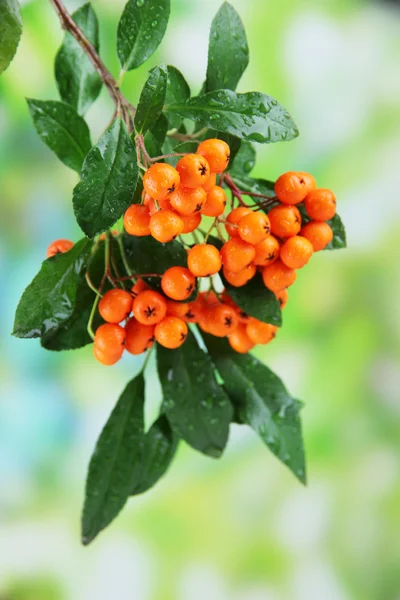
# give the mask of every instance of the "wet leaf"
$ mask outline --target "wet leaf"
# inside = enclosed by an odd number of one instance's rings
[[[143,88],[137,108],[134,121],[135,128],[138,133],[144,133],[151,128],[161,115],[166,95],[167,77],[167,67],[163,64],[151,70],[148,78]]]
[[[22,33],[23,25],[20,12],[19,2],[16,0],[0,0],[0,74],[5,71],[13,59],[20,41]]]
[[[175,66],[168,65],[168,74],[167,89],[165,101],[167,105],[175,103],[185,102],[190,96],[190,88],[181,72]],[[170,128],[179,128],[182,122],[182,117],[176,114],[171,114],[168,119]]]
[[[272,324],[280,327],[282,324],[282,316],[279,302],[274,293],[265,287],[260,273],[253,277],[244,287],[235,287],[226,281],[221,272],[221,278],[225,287],[229,295],[236,304],[247,314],[263,322]]]
[[[327,221],[333,231],[334,236],[331,242],[325,249],[326,250],[342,249],[347,247],[346,231],[343,223],[339,215],[337,213],[331,220]]]
[[[167,119],[164,114],[161,114],[157,121],[150,128],[146,133],[144,140],[146,149],[149,155],[153,158],[159,156],[163,153],[162,147],[165,139],[168,128],[168,123]]]
[[[256,152],[253,145],[249,142],[245,141],[242,141],[240,148],[233,160],[231,160],[228,169],[231,173],[233,177],[237,175],[240,179],[243,175],[248,175],[253,169],[255,165],[256,159]]]

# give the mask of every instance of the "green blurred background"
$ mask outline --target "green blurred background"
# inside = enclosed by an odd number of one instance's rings
[[[400,600],[400,370],[399,269],[400,45],[400,8],[398,4],[347,0],[232,0],[246,25],[252,58],[238,91],[262,90],[276,97],[293,114],[302,135],[295,142],[259,147],[256,174],[272,178],[289,169],[311,170],[321,187],[331,187],[337,194],[339,211],[347,226],[349,250],[316,255],[291,289],[284,326],[274,343],[256,353],[284,379],[291,392],[305,401],[303,416],[309,475],[308,487],[304,489],[246,428],[233,427],[229,446],[222,460],[212,461],[182,446],[169,474],[154,490],[130,502],[116,522],[87,549],[79,544],[79,519],[87,463],[100,430],[125,382],[140,368],[141,358],[128,357],[112,370],[94,362],[90,349],[61,354],[46,352],[35,342],[10,338],[13,314],[19,295],[38,269],[50,241],[58,237],[80,238],[71,207],[71,191],[77,179],[39,140],[30,122],[24,98],[57,99],[52,62],[63,35],[48,1],[23,2],[24,36],[15,61],[0,81],[0,600]],[[199,90],[205,74],[209,23],[220,5],[218,0],[173,0],[170,27],[160,50],[145,66],[125,77],[124,92],[135,102],[150,67],[161,61],[174,64],[183,71],[194,91]],[[118,71],[115,49],[116,26],[124,1],[93,0],[101,21],[102,54],[115,75]],[[110,119],[110,102],[105,91],[88,116],[95,138]],[[152,364],[148,413],[150,419],[160,398]],[[69,1],[67,6],[73,11],[80,3]]]

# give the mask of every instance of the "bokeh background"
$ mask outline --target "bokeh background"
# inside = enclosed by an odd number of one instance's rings
[[[252,59],[238,91],[261,90],[273,95],[292,112],[302,134],[295,142],[258,147],[257,175],[273,178],[288,169],[311,170],[322,187],[332,187],[337,194],[339,211],[347,226],[349,250],[317,254],[290,291],[284,326],[274,343],[256,353],[283,378],[291,392],[306,402],[303,412],[305,444],[308,456],[309,484],[304,489],[247,428],[233,427],[228,449],[221,461],[212,461],[183,446],[167,477],[151,492],[131,501],[116,522],[87,549],[79,544],[79,521],[87,464],[97,436],[125,382],[139,370],[142,359],[130,357],[111,370],[93,361],[90,348],[62,355],[41,350],[38,342],[10,338],[14,310],[21,292],[39,268],[49,242],[58,237],[80,238],[71,207],[71,191],[77,179],[39,140],[30,122],[24,96],[57,100],[52,61],[63,35],[48,1],[23,2],[24,34],[16,59],[0,80],[0,596],[5,600],[400,600],[400,479],[399,263],[400,53],[400,3],[346,0],[231,0],[245,21]],[[170,27],[161,48],[148,64],[126,76],[123,90],[136,102],[148,69],[160,60],[180,67],[195,91],[199,89],[205,74],[209,25],[220,0],[173,0]],[[123,1],[93,0],[101,21],[102,54],[116,75],[115,36]],[[105,91],[88,116],[95,137],[109,120],[111,107]],[[149,375],[148,420],[153,416],[160,399],[153,365]],[[71,11],[80,3],[66,2]]]

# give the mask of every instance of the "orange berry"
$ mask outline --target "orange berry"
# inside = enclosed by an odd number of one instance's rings
[[[158,201],[162,201],[173,193],[180,186],[180,179],[179,174],[175,168],[166,163],[155,163],[144,173],[143,182],[144,190],[153,198]]]
[[[208,309],[208,308],[218,306],[219,302],[218,298],[214,291],[210,290],[208,291],[199,293],[195,301],[196,306],[198,312],[201,312]]]
[[[253,348],[255,344],[251,341],[247,334],[246,329],[246,325],[240,323],[237,328],[229,335],[228,340],[229,344],[235,351],[239,353],[244,354],[248,352]]]
[[[244,323],[246,324],[249,320],[250,319],[249,315],[235,304],[235,303],[230,297],[227,293],[225,289],[224,291],[221,295],[221,300],[222,302],[231,306],[236,310],[239,319],[239,323]]]
[[[167,306],[166,300],[159,292],[152,290],[145,290],[136,297],[133,302],[133,311],[136,318],[141,324],[153,325],[161,321],[166,316]]]
[[[205,184],[209,178],[210,174],[210,168],[206,159],[200,155],[194,154],[187,154],[178,161],[176,168],[180,177],[181,185],[191,188],[196,188]]]
[[[202,214],[207,216],[214,217],[219,216],[224,213],[227,200],[225,192],[223,188],[215,185],[208,193],[207,196],[206,201],[202,208]]]
[[[246,326],[246,332],[250,340],[255,344],[267,344],[275,338],[276,332],[278,328],[275,326],[270,324],[264,323],[255,319],[251,319],[249,323]]]
[[[328,189],[316,189],[311,191],[310,191],[306,197],[304,202],[307,213],[311,219],[319,221],[327,221],[334,217],[336,213],[336,198],[333,192]]]
[[[199,213],[194,213],[194,214],[186,216],[184,215],[180,215],[183,222],[183,228],[182,233],[190,233],[196,229],[197,229],[201,222],[202,218],[201,214]]]
[[[120,325],[108,323],[105,323],[98,328],[95,333],[94,346],[94,353],[97,359],[104,364],[111,365],[118,361],[122,355],[126,338],[126,334],[124,329]]]
[[[192,293],[196,284],[196,279],[189,269],[178,266],[175,266],[168,268],[162,277],[161,284],[162,289],[165,295],[174,300],[179,301],[186,300]]]
[[[65,239],[59,239],[54,241],[48,246],[47,250],[46,257],[49,258],[58,254],[66,252],[72,248],[74,244],[72,241]]]
[[[301,226],[301,216],[299,210],[294,206],[279,205],[271,209],[268,214],[270,222],[272,234],[279,238],[284,238],[293,236],[299,233]]]
[[[270,235],[264,240],[260,243],[255,245],[255,253],[254,264],[258,266],[266,266],[273,263],[279,257],[280,249],[280,245],[278,241],[274,236]]]
[[[242,270],[254,260],[255,254],[255,247],[238,237],[234,237],[227,241],[222,247],[220,251],[223,265],[228,271],[237,272]]]
[[[143,280],[139,278],[133,286],[132,285],[131,292],[132,298],[135,298],[141,292],[147,289],[149,289],[149,287]]]
[[[208,179],[202,186],[204,190],[208,193],[216,184],[216,173],[211,173]]]
[[[128,352],[134,355],[138,355],[141,354],[153,346],[154,338],[154,325],[148,325],[140,323],[134,316],[127,323],[125,327],[126,337],[125,347]]]
[[[209,309],[208,315],[206,317],[208,330],[213,335],[219,337],[225,337],[234,331],[239,326],[239,319],[236,310],[232,307],[226,304],[220,304]]]
[[[230,150],[229,146],[225,141],[218,139],[207,139],[200,143],[197,150],[197,153],[205,158],[209,164],[212,173],[221,173],[228,167],[230,156]]]
[[[313,253],[313,247],[310,241],[304,237],[300,236],[293,236],[285,241],[280,250],[280,259],[286,266],[292,269],[299,269],[306,265]]]
[[[210,244],[197,244],[190,249],[188,253],[188,267],[194,276],[199,277],[205,277],[216,274],[221,268],[221,259],[220,254],[217,248]]]
[[[121,354],[113,353],[109,353],[102,351],[97,347],[94,344],[93,348],[93,352],[96,359],[102,364],[106,366],[110,366],[114,364],[119,361],[122,355],[122,352]]]
[[[188,332],[187,324],[181,319],[173,316],[166,316],[163,320],[156,325],[154,333],[156,341],[163,346],[170,349],[175,349],[181,346],[186,339]]]
[[[239,235],[241,239],[251,244],[258,244],[265,240],[270,234],[270,230],[271,230],[269,218],[264,212],[251,212],[240,219],[238,226]]]
[[[279,259],[272,264],[263,268],[262,275],[265,286],[275,293],[293,284],[296,279],[296,271],[288,267]]]
[[[124,227],[127,233],[134,236],[146,236],[150,235],[150,217],[149,207],[145,205],[133,204],[127,210],[124,215]]]
[[[190,310],[190,306],[192,303],[179,302],[167,299],[167,316],[174,316],[186,321],[186,315]],[[189,315],[189,319],[190,317],[193,315]]]
[[[188,216],[200,212],[203,206],[206,201],[207,195],[203,187],[190,188],[182,186],[180,186],[177,191],[172,194],[170,201],[171,207],[181,215]]]
[[[288,300],[288,293],[287,289],[284,289],[275,293],[277,299],[278,299],[280,306],[281,310],[283,310],[287,304]]]
[[[183,232],[183,222],[180,216],[175,212],[171,210],[159,210],[151,216],[150,223],[150,231],[152,236],[158,241],[162,243],[166,243],[173,240]]]
[[[316,181],[314,177],[314,176],[309,173],[305,172],[297,172],[298,176],[302,179],[309,192],[317,187]]]
[[[318,251],[322,250],[332,241],[333,237],[333,232],[331,228],[328,224],[324,222],[314,221],[309,221],[301,230],[299,234],[310,241],[313,247],[314,251]]]
[[[240,206],[240,207],[233,209],[228,215],[226,219],[225,227],[227,232],[230,237],[234,237],[239,236],[238,225],[239,222],[243,217],[252,212],[249,208],[244,206]]]
[[[133,300],[131,294],[124,290],[120,289],[111,289],[105,293],[99,302],[99,313],[104,320],[109,323],[119,323],[128,317],[132,309]]]
[[[315,187],[315,181],[312,175],[290,171],[289,172],[282,174],[277,180],[275,184],[275,193],[281,203],[289,205],[297,204],[303,201],[309,191]]]
[[[249,280],[250,280],[255,276],[256,272],[256,267],[254,263],[250,263],[250,264],[240,271],[236,272],[229,271],[224,266],[223,271],[224,277],[229,283],[235,287],[241,287],[247,284]]]

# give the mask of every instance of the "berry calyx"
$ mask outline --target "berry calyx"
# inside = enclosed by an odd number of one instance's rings
[[[181,185],[190,188],[196,188],[203,185],[208,181],[210,174],[210,168],[208,162],[204,157],[197,154],[187,154],[178,161],[176,168],[180,177]]]
[[[133,309],[134,315],[139,322],[146,325],[153,325],[158,323],[165,317],[167,310],[167,303],[165,298],[161,294],[154,290],[145,290],[136,297],[133,302]]]
[[[200,212],[207,198],[207,194],[201,186],[195,188],[191,188],[180,186],[177,191],[172,194],[170,200],[171,208],[176,211],[181,215],[188,216]]]
[[[204,157],[207,161],[209,165],[211,173],[221,173],[228,167],[230,156],[230,150],[229,146],[225,141],[218,139],[208,139],[201,142],[197,150],[197,153]]]
[[[278,240],[274,236],[270,235],[267,238],[258,244],[255,245],[255,251],[254,264],[258,266],[266,266],[273,263],[274,261],[278,259],[280,251],[280,245]]]

